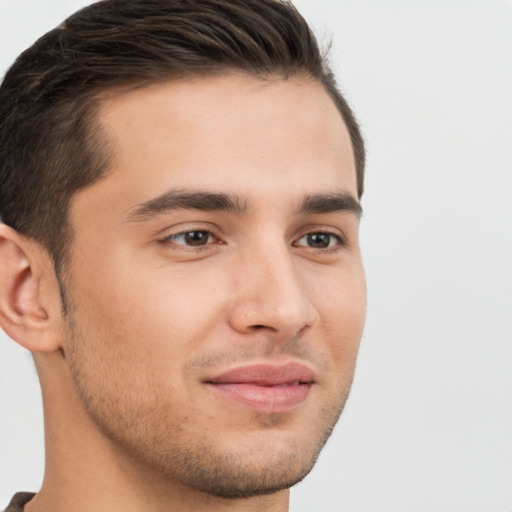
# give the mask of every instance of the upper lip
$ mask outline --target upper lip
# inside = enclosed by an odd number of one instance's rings
[[[315,374],[310,368],[303,364],[294,362],[283,364],[271,364],[265,363],[245,365],[233,368],[215,377],[206,379],[206,383],[221,384],[251,384],[261,386],[276,386],[290,384],[312,384],[315,380]]]

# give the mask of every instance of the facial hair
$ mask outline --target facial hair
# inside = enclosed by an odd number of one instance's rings
[[[312,469],[322,448],[329,437],[343,409],[351,387],[353,367],[342,389],[332,390],[314,421],[315,427],[311,435],[285,450],[274,448],[275,432],[290,420],[287,413],[266,414],[254,412],[251,420],[260,434],[268,433],[267,443],[264,435],[259,435],[258,442],[251,444],[251,432],[247,436],[247,442],[234,446],[230,443],[216,442],[216,433],[211,431],[210,423],[198,404],[191,402],[186,410],[175,395],[178,391],[152,379],[151,368],[133,368],[133,360],[118,347],[123,347],[122,340],[106,340],[81,326],[71,306],[67,314],[68,348],[66,356],[76,392],[84,409],[96,427],[132,464],[143,467],[164,479],[219,498],[237,499],[272,494],[291,487],[303,479]],[[209,366],[248,361],[258,356],[272,357],[278,353],[296,357],[309,357],[309,350],[298,339],[280,344],[279,349],[270,346],[256,354],[253,349],[244,352],[214,353],[189,362],[185,373],[190,377]]]

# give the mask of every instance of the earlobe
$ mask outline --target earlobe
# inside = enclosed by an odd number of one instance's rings
[[[0,326],[10,337],[22,346],[32,352],[45,352],[57,350],[59,346],[57,328],[60,323],[60,311],[55,306],[55,299],[51,290],[54,286],[48,286],[46,282],[54,278],[52,266],[45,261],[44,250],[35,242],[23,236],[4,224],[0,224]]]

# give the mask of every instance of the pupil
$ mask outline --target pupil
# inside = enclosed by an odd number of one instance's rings
[[[196,246],[205,245],[208,240],[208,233],[203,231],[193,231],[185,234],[185,240],[187,245]]]
[[[330,235],[326,234],[318,233],[314,234],[312,234],[308,235],[308,244],[313,247],[318,248],[326,248],[329,246],[330,240]]]

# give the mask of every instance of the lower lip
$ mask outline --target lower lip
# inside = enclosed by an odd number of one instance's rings
[[[227,398],[261,412],[268,413],[268,414],[285,412],[305,401],[311,388],[311,384],[303,384],[278,387],[270,387],[251,384],[235,383],[221,383],[217,384],[209,383],[208,386]]]

